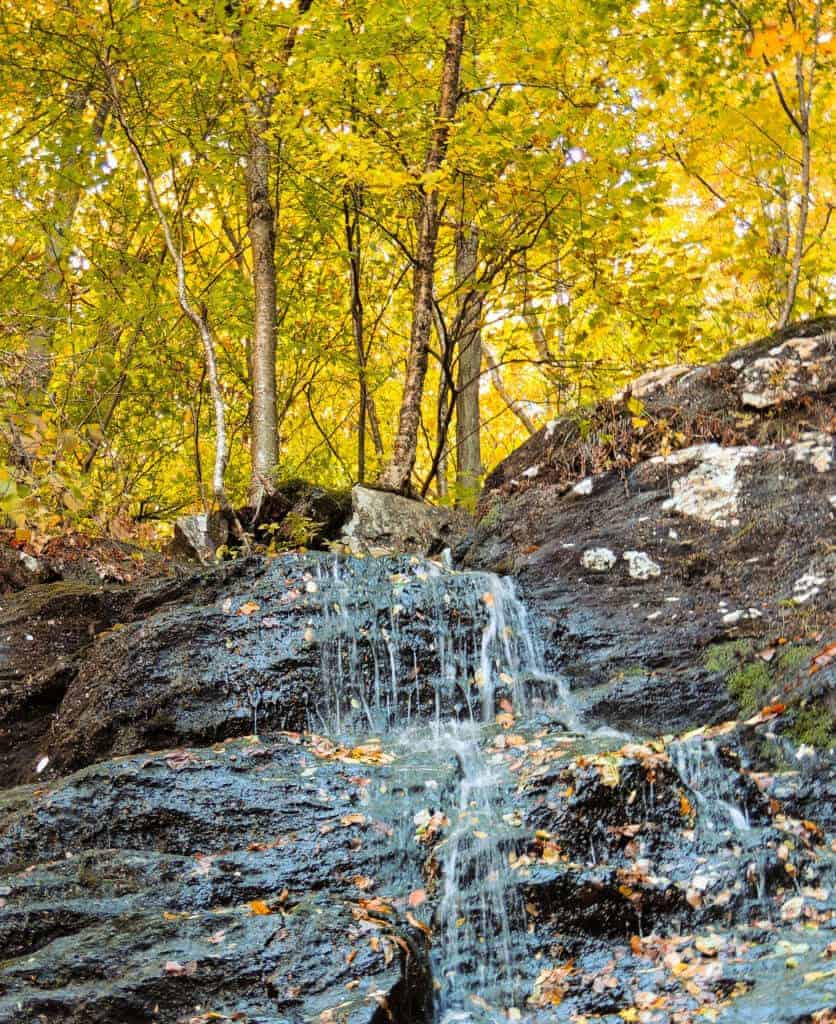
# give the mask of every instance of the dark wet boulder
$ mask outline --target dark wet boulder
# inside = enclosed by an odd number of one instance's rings
[[[52,719],[82,662],[84,652],[93,642],[96,635],[131,616],[137,592],[127,586],[103,586],[71,581],[30,586],[19,593],[0,597],[0,784],[7,784],[31,777],[41,759],[46,755],[47,738]]]
[[[121,1022],[232,1019],[299,1022],[338,1011],[342,1020],[367,1022],[391,1006],[402,1024],[425,1022],[430,994],[425,936],[406,920],[406,894],[419,876],[421,846],[381,850],[400,823],[402,772],[385,761],[376,766],[373,754],[314,747],[297,736],[285,736],[268,745],[250,739],[195,751],[180,750],[100,764],[50,786],[5,791],[0,798],[0,1020],[14,1024],[57,1020],[88,1024]],[[372,794],[388,783],[395,795],[389,804],[373,803]]]
[[[527,624],[519,607],[494,578],[478,573],[458,573],[419,559],[357,559],[312,554],[237,560],[168,587],[160,584],[157,599],[172,598],[134,622],[99,636],[69,685],[54,721],[47,752],[51,771],[72,769],[107,757],[187,743],[207,743],[249,733],[309,729],[335,736],[357,730],[381,730],[397,723],[444,714],[469,716],[473,707],[479,715],[491,680],[482,688],[478,673],[484,656],[489,665],[526,656]],[[500,613],[508,618],[482,642],[474,641]]]
[[[266,496],[258,509],[256,518],[253,523],[254,510],[241,510],[242,520],[249,524],[257,540],[267,544],[304,547],[316,550],[327,548],[328,543],[337,540],[351,513],[351,496],[348,489],[327,488],[298,478],[282,483],[272,494]]]
[[[546,426],[491,472],[481,496],[478,527],[455,551],[462,564],[513,573],[544,623],[552,667],[564,672],[593,719],[644,733],[669,732],[753,712],[771,700],[792,705],[793,736],[826,747],[833,743],[833,664],[807,685],[814,658],[832,641],[834,552],[824,539],[836,516],[836,481],[833,433],[836,320],[828,318],[794,326],[704,367],[674,367],[642,377],[620,397]]]

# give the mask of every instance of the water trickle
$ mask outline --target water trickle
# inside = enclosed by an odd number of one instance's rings
[[[724,766],[720,758],[717,744],[700,736],[691,736],[670,745],[670,754],[681,778],[693,793],[700,815],[700,823],[708,832],[719,832],[730,828],[737,833],[747,833],[751,828],[748,809],[736,790],[739,777]]]
[[[455,572],[446,567],[416,560],[402,563],[345,560],[323,564],[309,586],[318,590],[322,612],[308,626],[319,648],[327,698],[324,706],[310,709],[312,728],[330,735],[387,734],[386,745],[404,752],[412,765],[425,753],[449,771],[441,788],[423,793],[427,807],[421,807],[421,786],[404,781],[399,820],[390,817],[392,847],[415,842],[414,819],[437,813],[444,826],[434,854],[440,888],[433,929],[432,968],[436,986],[435,1010],[438,1020],[464,1020],[480,1010],[498,1018],[526,1001],[521,980],[526,931],[525,908],[510,875],[509,855],[520,840],[512,812],[513,784],[500,755],[485,749],[485,727],[494,721],[498,707],[520,719],[539,704],[558,709],[565,726],[578,727],[565,682],[546,673],[537,636],[511,580],[483,572]]]
[[[471,724],[450,728],[443,737],[443,747],[453,751],[458,762],[460,775],[457,805],[449,811],[450,831],[436,851],[441,860],[442,892],[437,914],[439,935],[433,951],[434,974],[440,987],[436,994],[436,1009],[439,1020],[467,1019],[475,1005],[508,1009],[520,1001],[519,936],[525,933],[525,912],[521,899],[512,884],[507,854],[513,834],[500,815],[499,795],[503,771],[485,757],[478,732]]]
[[[543,686],[550,678],[542,671],[542,658],[523,603],[516,596],[512,582],[487,572],[454,572],[429,562],[405,563],[402,571],[392,572],[393,563],[345,560],[323,563],[313,584],[321,593],[321,614],[309,624],[310,640],[318,644],[327,696],[326,706],[310,709],[310,728],[332,735],[349,735],[359,732],[383,732],[411,724],[414,719],[433,719],[439,728],[445,720],[491,721],[500,693],[505,694],[519,712],[527,702],[527,686],[534,681]]]

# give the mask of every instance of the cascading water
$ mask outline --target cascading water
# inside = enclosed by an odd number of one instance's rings
[[[535,697],[558,698],[566,724],[576,723],[563,683],[544,670],[540,646],[511,580],[483,572],[454,572],[432,563],[415,560],[396,573],[391,562],[341,561],[323,565],[307,588],[319,590],[323,611],[309,626],[320,648],[322,677],[328,694],[326,707],[311,709],[311,727],[345,737],[387,732],[387,745],[414,750],[424,745],[432,748],[438,761],[455,763],[455,787],[433,796],[443,805],[444,833],[435,850],[440,889],[432,957],[436,1017],[441,1020],[465,1019],[479,1009],[502,1012],[524,1001],[519,975],[519,936],[525,934],[525,910],[510,877],[509,854],[517,837],[501,795],[514,791],[500,758],[484,749],[484,728],[491,726],[498,706],[520,717]],[[392,823],[394,832],[406,841],[420,795],[414,794],[403,802],[402,821]]]
[[[335,736],[364,732],[383,732],[410,725],[413,720],[434,720],[438,727],[447,719],[492,720],[496,697],[501,690],[519,711],[525,706],[527,681],[544,680],[541,655],[523,604],[518,600],[511,581],[486,572],[461,573],[449,571],[435,564],[416,560],[401,572],[392,572],[392,563],[339,561],[321,567],[316,579],[307,584],[321,591],[322,616],[309,626],[321,652],[321,673],[329,694],[326,706],[311,709],[311,727]],[[405,631],[401,624],[408,617],[411,629]]]
[[[495,739],[506,722],[560,724],[572,734],[570,745],[593,749],[617,735],[605,730],[579,737],[583,731],[563,680],[545,672],[540,644],[511,581],[486,572],[456,572],[428,561],[350,560],[323,561],[306,578],[306,590],[317,598],[306,628],[306,643],[317,645],[325,699],[308,709],[310,728],[342,742],[368,744],[371,736],[396,754],[387,785],[368,797],[375,818],[388,823],[375,840],[379,845],[378,891],[388,898],[404,900],[408,891],[426,899],[425,884],[435,898],[430,961],[434,1017],[441,1022],[519,1019],[527,1009],[532,991],[532,960],[527,935],[530,923],[512,862],[531,839],[513,805],[517,782]],[[740,773],[726,766],[716,743],[698,734],[670,744],[667,751],[692,796],[704,849],[714,848],[715,865],[733,870],[743,847],[752,860],[758,897],[763,898],[766,877],[756,849],[760,830],[751,824]],[[428,858],[417,868],[413,843],[427,841]],[[433,822],[433,836],[421,838],[426,822]],[[590,865],[598,861],[593,845]]]
[[[670,754],[682,779],[692,792],[701,811],[700,822],[711,833],[731,828],[737,832],[746,832],[751,828],[748,809],[735,792],[735,778],[721,763],[717,743],[698,736],[683,739],[671,745]]]
[[[501,771],[485,757],[479,743],[479,734],[470,724],[450,728],[443,741],[455,753],[460,771],[458,805],[449,812],[452,818],[449,833],[438,849],[442,862],[442,893],[438,911],[439,935],[435,946],[433,959],[437,984],[436,1009],[440,1020],[468,1019],[475,1006],[510,1008],[520,1002],[519,951],[513,937],[525,931],[525,910],[512,884],[505,841],[507,829],[499,814]]]

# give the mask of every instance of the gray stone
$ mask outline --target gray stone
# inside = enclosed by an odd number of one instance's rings
[[[594,572],[606,572],[612,569],[617,560],[615,555],[609,548],[594,548],[584,551],[581,561],[584,567],[588,570]]]
[[[173,555],[195,560],[205,564],[214,560],[217,550],[229,541],[229,529],[226,519],[218,514],[201,513],[178,518],[175,523],[173,539],[170,546],[170,551]]]
[[[624,560],[628,562],[628,570],[631,577],[640,580],[646,580],[652,577],[658,577],[661,573],[661,567],[644,552],[640,551],[626,551],[623,556]]]
[[[449,542],[453,532],[453,515],[447,511],[392,493],[357,485],[352,489],[352,516],[343,532],[342,541],[355,555],[404,553],[425,555],[439,550]]]

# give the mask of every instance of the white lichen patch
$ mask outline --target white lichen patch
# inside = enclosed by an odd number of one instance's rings
[[[571,494],[578,496],[586,496],[591,494],[593,490],[593,481],[591,477],[587,477],[582,480],[573,486],[571,490]]]
[[[616,556],[609,548],[597,548],[587,549],[583,554],[581,560],[583,566],[588,570],[594,572],[606,572],[611,570],[616,563],[617,559]]]
[[[737,519],[739,488],[737,473],[739,467],[758,453],[758,449],[752,446],[723,447],[713,443],[680,450],[669,456],[660,456],[651,461],[662,461],[671,466],[697,460],[697,465],[672,484],[672,497],[663,503],[662,509],[698,519],[716,526],[734,526],[739,524]]]
[[[730,612],[723,615],[723,622],[727,625],[733,625],[745,620],[753,620],[762,617],[762,613],[756,608],[750,608],[746,609],[741,609]]]
[[[810,464],[819,473],[825,473],[830,469],[833,461],[833,438],[829,434],[821,432],[805,432],[797,442],[790,447],[795,461]]]
[[[645,552],[637,551],[626,551],[623,556],[624,560],[628,562],[628,570],[631,577],[640,580],[645,580],[661,575],[661,567],[648,556]]]
[[[826,576],[819,574],[809,573],[800,577],[794,584],[792,601],[796,604],[804,604],[820,593],[822,587],[826,582]]]
[[[822,392],[833,385],[836,374],[836,360],[833,355],[834,333],[828,333],[812,338],[793,338],[771,349],[768,355],[755,360],[740,372],[739,383],[742,404],[761,410],[811,393]]]

